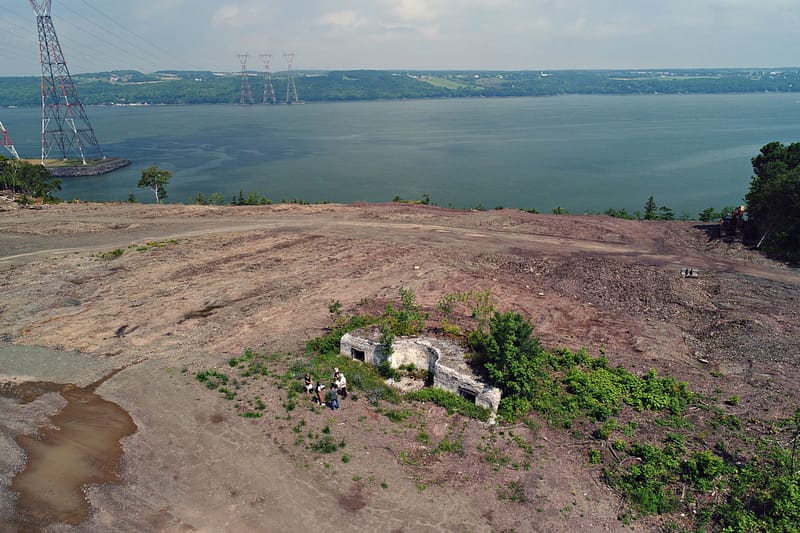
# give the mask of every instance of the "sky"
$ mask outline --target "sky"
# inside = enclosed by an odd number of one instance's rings
[[[211,0],[52,0],[51,16],[71,73],[132,69],[147,72],[169,69],[233,72],[242,68],[236,54],[246,53],[249,70],[263,70],[262,54],[272,54],[271,71],[286,70],[285,52],[294,52],[294,69],[481,70],[636,69],[764,67],[775,68],[799,65],[797,38],[800,25],[800,0],[243,0],[239,1]],[[29,0],[3,0],[0,12],[0,76],[40,75],[36,20]]]

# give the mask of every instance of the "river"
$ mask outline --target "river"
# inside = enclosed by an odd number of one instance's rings
[[[86,109],[106,154],[131,159],[132,166],[101,177],[65,179],[60,196],[65,199],[124,200],[133,193],[139,201],[152,201],[152,194],[135,186],[144,168],[154,163],[173,172],[167,201],[186,202],[197,193],[222,192],[228,199],[240,192],[257,192],[275,201],[297,199],[315,202],[387,202],[396,196],[416,200],[426,193],[438,205],[467,208],[476,206],[534,208],[545,213],[560,205],[573,213],[602,211],[609,207],[640,209],[651,194],[659,205],[671,206],[677,214],[695,215],[704,208],[739,204],[747,191],[751,174],[750,160],[765,143],[775,140],[787,143],[800,140],[800,101],[792,94],[720,95],[578,96],[387,101],[269,106],[210,105],[129,107],[90,107]],[[0,116],[22,157],[36,157],[40,154],[40,109],[0,109]]]

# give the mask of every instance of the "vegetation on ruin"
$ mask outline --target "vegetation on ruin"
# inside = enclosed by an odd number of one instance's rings
[[[462,311],[474,328],[458,335],[474,351],[470,363],[484,372],[490,381],[504,391],[499,412],[501,422],[534,429],[542,422],[570,433],[578,446],[584,447],[587,466],[629,503],[619,517],[624,523],[652,513],[672,518],[671,530],[742,532],[800,531],[800,409],[787,421],[744,420],[729,411],[742,401],[738,396],[710,397],[689,390],[687,384],[650,370],[638,375],[620,366],[612,366],[603,350],[595,357],[584,350],[546,349],[534,333],[534,326],[518,312],[496,312],[489,291],[456,293],[446,296],[437,307],[443,320],[450,325],[466,323],[455,316]],[[374,324],[394,324],[398,331],[424,326],[424,313],[409,290],[402,290],[400,306],[389,305],[384,316],[344,316],[340,302],[330,303],[331,325],[329,333],[307,342],[308,358],[296,359],[284,354],[259,354],[251,350],[228,361],[227,369],[212,369],[196,374],[197,380],[236,404],[241,417],[262,417],[266,407],[261,400],[240,398],[237,391],[250,379],[271,379],[287,397],[283,405],[288,419],[297,408],[306,371],[316,380],[328,380],[335,365],[347,375],[353,401],[364,398],[389,420],[415,432],[414,440],[425,445],[427,451],[400,450],[399,462],[417,468],[434,455],[476,453],[494,470],[529,471],[536,447],[519,433],[501,428],[483,435],[475,450],[467,449],[463,437],[466,426],[455,427],[434,446],[421,414],[402,402],[434,402],[449,413],[487,421],[489,412],[457,395],[431,387],[403,395],[387,385],[378,369],[339,355],[339,341],[344,332]],[[305,446],[313,453],[328,454],[341,450],[345,443],[328,432],[305,431],[303,419],[292,430],[297,434],[295,444]],[[529,501],[522,480],[511,480],[497,487],[497,498],[517,504]],[[280,361],[293,361],[286,370],[278,370]],[[420,477],[417,484],[423,491],[427,485]],[[349,462],[352,456],[344,454],[341,462]]]

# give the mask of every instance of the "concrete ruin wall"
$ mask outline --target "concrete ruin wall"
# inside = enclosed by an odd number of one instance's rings
[[[393,368],[411,364],[418,368],[427,369],[433,376],[433,386],[474,400],[476,404],[496,413],[501,399],[501,392],[498,388],[485,384],[473,374],[462,360],[460,365],[446,363],[451,359],[456,363],[459,356],[463,358],[463,354],[450,355],[449,359],[443,358],[440,349],[431,341],[419,338],[398,338],[392,344],[392,354],[389,360]],[[387,359],[374,331],[360,331],[345,334],[340,341],[340,355],[363,361],[377,366]]]
[[[342,338],[340,342],[340,355],[363,361],[376,366],[383,362],[386,358],[383,353],[381,345],[378,341],[362,336],[357,336],[347,332]],[[363,354],[363,360],[359,355]]]
[[[437,364],[434,373],[434,377],[433,386],[464,396],[474,397],[475,404],[489,409],[493,413],[497,412],[501,398],[501,392],[498,388],[487,385],[477,379],[473,375],[468,375],[448,367],[442,364]]]
[[[391,349],[393,350],[390,363],[393,368],[398,368],[405,365],[413,364],[416,368],[425,369],[435,374],[436,363],[439,358],[438,350],[431,345],[431,343],[421,339],[413,338],[401,338],[394,341]]]

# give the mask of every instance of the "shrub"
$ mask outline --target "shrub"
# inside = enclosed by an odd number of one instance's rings
[[[195,375],[196,380],[205,384],[207,388],[214,390],[228,383],[228,376],[215,370],[205,370],[207,371],[200,372]]]
[[[334,438],[330,435],[326,435],[312,444],[311,445],[311,449],[318,453],[322,453],[327,454],[336,452],[340,448],[340,444],[336,443]],[[343,440],[342,442],[342,446],[343,448]]]
[[[398,382],[401,378],[400,373],[396,369],[392,368],[391,364],[389,360],[383,360],[377,367],[377,371],[379,375],[385,379],[392,379]]]
[[[709,451],[706,450],[695,453],[681,464],[682,478],[700,490],[711,490],[713,481],[723,473],[724,469],[724,463],[721,457],[715,455]]]

